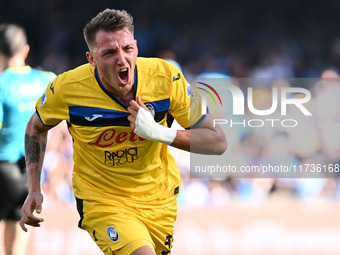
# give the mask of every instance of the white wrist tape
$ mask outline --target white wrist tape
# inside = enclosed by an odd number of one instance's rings
[[[172,129],[161,125],[156,122],[150,112],[141,107],[140,107],[137,115],[134,132],[138,135],[145,139],[152,140],[164,143],[168,145],[172,143],[175,138],[177,133],[177,129]]]

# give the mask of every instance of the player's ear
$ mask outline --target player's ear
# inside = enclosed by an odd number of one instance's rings
[[[86,51],[86,57],[88,61],[92,66],[96,67],[97,66],[94,60],[92,53],[88,51],[87,53]]]
[[[25,59],[26,59],[30,50],[30,47],[27,43],[23,49],[23,55]]]

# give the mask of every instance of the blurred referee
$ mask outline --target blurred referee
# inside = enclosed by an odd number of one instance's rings
[[[26,254],[26,246],[29,235],[25,235],[20,231],[18,222],[21,218],[21,207],[24,201],[28,191],[28,187],[24,156],[24,136],[27,123],[35,108],[35,103],[48,83],[56,76],[53,73],[36,70],[25,64],[26,59],[29,51],[29,47],[24,29],[16,24],[0,24],[0,71],[2,70],[0,77],[0,220],[4,220],[5,224],[4,233],[6,255],[22,255]]]

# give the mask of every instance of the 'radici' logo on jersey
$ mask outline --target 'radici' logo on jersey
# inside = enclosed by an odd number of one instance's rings
[[[105,165],[110,166],[119,166],[123,165],[127,163],[132,163],[136,160],[138,159],[137,147],[132,147],[132,148],[120,150],[112,152],[108,151],[105,151]]]
[[[102,132],[94,143],[90,143],[88,144],[93,145],[104,148],[109,147],[115,144],[121,144],[127,141],[132,142],[143,141],[147,140],[137,135],[132,131],[128,132],[124,132],[116,133],[118,132],[114,129],[109,129]]]

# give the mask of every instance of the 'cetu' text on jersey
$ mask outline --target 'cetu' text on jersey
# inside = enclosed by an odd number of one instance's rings
[[[130,115],[126,106],[104,87],[99,78],[97,69],[89,64],[86,64],[60,75],[48,86],[45,92],[36,105],[37,113],[44,125],[55,126],[65,119],[68,123],[70,133],[73,138],[73,158],[75,163],[73,173],[73,184],[75,196],[81,199],[103,199],[107,198],[125,204],[148,207],[152,204],[162,206],[162,202],[167,202],[174,198],[174,191],[180,184],[179,172],[174,159],[168,152],[167,145],[140,137],[134,133],[127,118]],[[204,117],[201,113],[201,101],[199,96],[191,87],[177,68],[173,65],[163,60],[154,58],[138,58],[135,71],[134,92],[134,99],[139,95],[158,123],[165,127],[170,113],[182,127],[189,128],[198,125]]]

